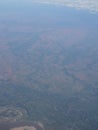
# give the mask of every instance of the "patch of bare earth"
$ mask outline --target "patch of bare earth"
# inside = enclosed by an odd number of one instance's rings
[[[10,130],[36,130],[36,128],[32,126],[22,126],[24,127],[19,127],[13,128]]]

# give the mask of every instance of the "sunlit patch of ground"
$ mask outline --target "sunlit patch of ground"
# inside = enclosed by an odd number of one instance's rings
[[[22,126],[24,127],[19,127],[13,128],[10,130],[36,130],[36,128],[32,126]]]
[[[23,120],[25,118],[26,112],[25,110],[20,108],[12,107],[4,106],[6,107],[0,107],[0,122],[3,122],[1,121],[6,122],[6,121],[15,122],[21,120]]]

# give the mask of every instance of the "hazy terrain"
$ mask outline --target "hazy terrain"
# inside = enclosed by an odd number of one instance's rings
[[[98,64],[98,14],[93,14],[88,11],[84,10],[78,10],[74,8],[62,6],[58,6],[45,4],[36,4],[31,1],[17,1],[13,2],[9,0],[9,2],[0,2],[0,130],[9,130],[14,127],[18,126],[22,127],[27,126],[32,124],[32,123],[36,126],[37,130],[98,130]]]

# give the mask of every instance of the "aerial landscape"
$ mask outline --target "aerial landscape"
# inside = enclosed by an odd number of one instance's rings
[[[96,0],[13,0],[4,0],[0,2],[0,130],[98,130],[98,1]]]

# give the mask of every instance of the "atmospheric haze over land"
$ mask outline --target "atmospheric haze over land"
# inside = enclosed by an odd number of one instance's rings
[[[39,130],[98,130],[98,4],[97,0],[49,0],[4,0],[0,2],[0,130],[34,129]]]

